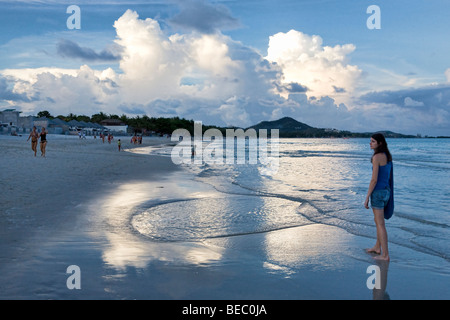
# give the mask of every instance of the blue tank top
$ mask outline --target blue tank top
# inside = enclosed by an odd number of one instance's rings
[[[379,170],[377,179],[377,183],[374,189],[374,190],[378,190],[385,189],[390,186],[389,180],[392,167],[392,162],[390,161],[384,166],[379,166]]]

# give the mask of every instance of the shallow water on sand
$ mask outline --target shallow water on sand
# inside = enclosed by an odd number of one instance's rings
[[[173,202],[148,205],[135,214],[132,220],[132,227],[150,239],[160,241],[185,241],[263,232],[317,223],[339,227],[350,233],[370,238],[376,238],[372,211],[364,209],[363,204],[371,175],[370,150],[367,139],[281,139],[279,146],[279,170],[268,170],[264,164],[239,164],[216,165],[207,163],[183,166],[194,175],[196,180],[210,185],[220,193],[217,197],[201,199],[179,199]],[[450,139],[390,139],[388,143],[394,160],[395,194],[395,214],[387,223],[390,242],[424,253],[439,257],[447,267],[450,260],[450,249],[448,245],[450,238],[450,187]],[[139,152],[170,156],[171,146],[140,150]]]

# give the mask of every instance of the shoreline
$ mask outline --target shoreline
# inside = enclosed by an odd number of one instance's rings
[[[40,157],[40,149],[35,158],[31,149],[31,142],[26,142],[27,137],[0,136],[0,142],[3,154],[0,166],[1,182],[5,187],[0,196],[2,205],[0,218],[1,232],[5,240],[0,243],[0,257],[11,254],[12,247],[17,247],[19,252],[23,252],[21,243],[32,234],[39,233],[51,232],[58,228],[71,223],[77,218],[70,211],[86,202],[90,199],[100,197],[125,180],[140,180],[153,179],[167,171],[179,170],[170,160],[166,161],[155,156],[144,156],[122,151],[118,153],[117,139],[110,144],[102,143],[100,139],[81,139],[77,137],[56,135],[48,135],[47,158]],[[121,143],[124,148],[131,148],[163,144],[167,140],[162,138],[147,138],[142,145],[131,145],[126,141]]]
[[[369,276],[367,268],[377,264],[363,249],[372,245],[374,240],[351,234],[339,228],[322,224],[314,224],[267,232],[188,241],[169,242],[151,241],[133,228],[131,222],[137,211],[154,204],[188,199],[213,198],[221,194],[212,187],[192,179],[191,175],[172,163],[170,158],[117,151],[117,144],[103,145],[100,141],[56,140],[50,135],[46,158],[34,159],[29,143],[18,144],[26,140],[3,139],[0,135],[0,145],[6,149],[1,166],[3,183],[7,187],[0,197],[5,207],[1,208],[0,299],[85,299],[226,300],[370,299],[379,298],[404,299],[448,299],[447,284],[450,275],[426,265],[437,265],[438,258],[390,243],[391,261],[388,268],[380,267],[383,275],[387,277],[387,292],[369,290],[366,284]],[[81,290],[69,290],[65,284],[69,276],[66,271],[71,264],[81,268]],[[159,138],[136,147],[169,142]],[[126,149],[129,145],[126,140],[123,145]]]

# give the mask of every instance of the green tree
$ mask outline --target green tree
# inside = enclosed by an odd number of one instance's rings
[[[66,117],[66,121],[68,122],[72,120],[76,120],[77,116],[76,114],[71,113]]]
[[[127,124],[128,120],[127,116],[124,114],[122,114],[122,115],[119,119],[123,122]]]
[[[99,123],[104,120],[107,119],[108,119],[108,117],[105,113],[101,112],[100,113],[92,115],[91,117],[91,121],[95,123]]]
[[[49,111],[43,110],[45,111],[41,111],[37,113],[37,117],[42,118],[40,117],[53,118],[50,113]]]
[[[76,117],[76,120],[79,121],[90,122],[91,120],[89,116],[84,115],[80,115]]]

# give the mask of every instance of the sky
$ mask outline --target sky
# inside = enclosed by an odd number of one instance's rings
[[[149,0],[117,0],[97,1],[75,0],[0,0],[0,110],[14,108],[26,115],[36,115],[39,111],[48,110],[53,116],[66,114],[90,115],[101,112],[128,116],[179,117],[200,121],[209,125],[248,127],[264,120],[275,120],[287,116],[316,127],[365,132],[388,130],[401,133],[437,136],[450,134],[450,0],[276,0]],[[67,9],[72,5],[79,7],[79,13]],[[379,10],[368,10],[374,4]]]

